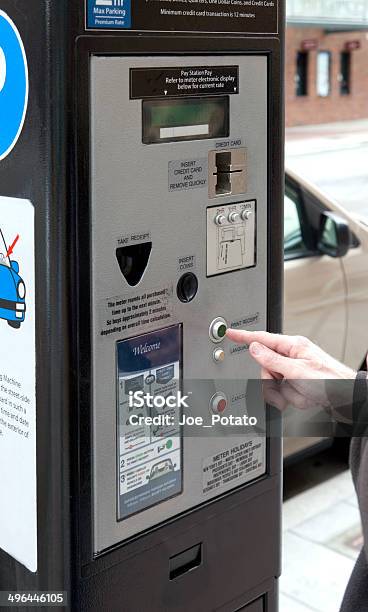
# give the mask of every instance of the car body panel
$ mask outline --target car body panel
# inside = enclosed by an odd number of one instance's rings
[[[344,279],[344,272],[341,261],[327,256],[317,256],[285,261],[285,270],[284,293],[285,299],[284,322],[284,332],[291,335],[305,335],[340,360],[344,358],[346,321],[347,314],[346,291]]]
[[[333,258],[325,255],[309,256],[285,261],[285,273],[284,290],[285,304],[284,333],[307,336],[337,359],[343,361],[353,369],[358,369],[363,363],[368,346],[368,226],[355,215],[351,214],[335,201],[324,194],[307,180],[288,169],[286,174],[303,189],[309,192],[324,208],[333,212],[346,219],[359,244],[353,248],[342,258]],[[287,412],[284,446],[284,457],[288,457],[296,453],[309,448],[324,440],[324,438],[300,437],[297,433],[302,431],[307,420],[312,417],[294,410],[293,416]]]
[[[348,314],[346,348],[344,358],[344,362],[355,369],[361,368],[365,359],[368,344],[368,327],[367,323],[368,313],[368,273],[367,269],[368,261],[368,241],[364,242],[362,240],[361,245],[342,261],[346,275]]]

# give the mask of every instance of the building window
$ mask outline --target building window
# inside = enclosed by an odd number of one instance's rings
[[[330,95],[331,89],[331,53],[328,51],[319,51],[317,54],[317,80],[316,85],[317,95],[321,97],[326,97]]]
[[[296,61],[296,74],[295,78],[296,84],[296,96],[304,96],[308,95],[308,52],[297,52]]]
[[[350,83],[351,75],[351,51],[345,51],[341,52],[340,59],[340,95],[349,95],[351,88],[351,81]]]

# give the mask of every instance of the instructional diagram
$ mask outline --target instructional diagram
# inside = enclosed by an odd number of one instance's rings
[[[256,200],[214,207],[207,209],[207,275],[212,276],[234,270],[239,270],[254,266],[256,262]]]
[[[35,329],[35,256],[34,233],[34,208],[31,201],[0,196],[0,381],[0,479],[2,490],[0,509],[0,547],[34,573],[37,569],[37,520],[36,429],[36,352]]]
[[[218,247],[218,270],[224,270],[236,267],[242,267],[243,261],[245,254],[245,226],[240,222],[239,224],[231,227],[224,228],[218,228],[218,235],[217,239]]]
[[[179,425],[180,415],[179,405],[168,400],[176,397],[180,391],[181,365],[181,326],[176,325],[160,331],[150,333],[119,342],[117,346],[118,376],[118,392],[117,405],[119,430],[118,435],[118,516],[120,520],[174,496],[180,493],[182,489],[181,430]]]

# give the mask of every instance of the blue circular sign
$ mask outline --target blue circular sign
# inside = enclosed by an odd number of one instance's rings
[[[17,142],[22,130],[27,110],[29,85],[28,84],[28,66],[24,46],[18,30],[13,22],[6,13],[0,10],[0,133],[0,160],[4,159],[12,150]]]

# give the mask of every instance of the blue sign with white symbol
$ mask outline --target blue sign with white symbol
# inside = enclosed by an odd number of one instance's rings
[[[18,30],[13,22],[6,13],[0,10],[0,126],[0,160],[4,159],[12,150],[17,142],[22,130],[26,114],[28,102],[28,69],[26,56],[23,43]]]
[[[87,0],[87,27],[94,29],[103,29],[107,30],[112,29],[127,29],[131,28],[131,0]]]

